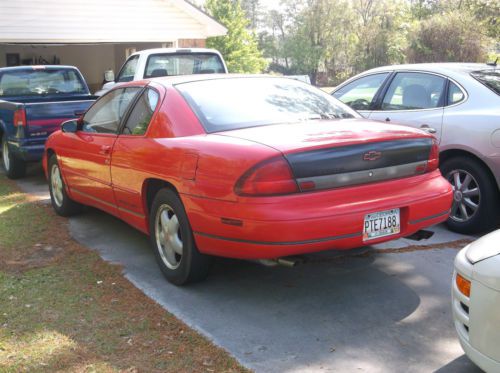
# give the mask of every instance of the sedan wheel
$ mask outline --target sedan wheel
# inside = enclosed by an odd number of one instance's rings
[[[471,174],[464,170],[454,170],[450,172],[445,176],[452,186],[453,190],[453,202],[450,215],[450,218],[458,222],[464,222],[472,218],[477,213],[481,200],[481,195],[478,183],[474,177]]]
[[[181,285],[202,280],[208,275],[211,261],[211,257],[200,253],[196,246],[190,224],[182,202],[176,192],[170,189],[165,188],[158,191],[151,206],[149,223],[150,241],[160,268],[165,277],[172,283],[177,285]]]
[[[65,186],[57,159],[57,157],[54,153],[49,159],[48,165],[49,175],[49,189],[52,205],[57,214],[64,216],[70,216],[78,213],[82,210],[82,205],[72,200],[65,191]]]
[[[61,207],[63,202],[63,185],[61,176],[59,168],[57,163],[52,164],[51,175],[51,183],[52,191],[54,199],[54,203],[59,207]]]

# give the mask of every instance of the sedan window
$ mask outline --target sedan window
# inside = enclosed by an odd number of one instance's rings
[[[445,85],[446,79],[436,75],[420,73],[407,72],[409,73],[398,73],[391,83],[384,98],[382,105],[382,110],[410,110],[436,108],[443,105],[441,103]]]
[[[449,85],[448,98],[448,105],[453,105],[460,102],[464,100],[465,96],[463,91],[454,83],[450,81]]]
[[[482,71],[477,71],[470,74],[481,83],[490,89],[498,95],[500,95],[500,72],[493,70],[486,70]]]
[[[103,96],[89,109],[83,118],[83,124],[82,131],[86,132],[101,133],[117,133],[118,128],[121,120],[132,100],[141,89],[140,87],[129,87],[131,88],[119,89],[114,90]]]
[[[159,94],[155,90],[148,88],[141,96],[132,110],[123,129],[123,133],[129,135],[143,135],[145,134],[159,100]]]
[[[389,74],[388,72],[386,73],[374,74],[360,78],[344,86],[332,94],[333,96],[354,109],[359,110],[367,110],[369,109],[375,95]]]

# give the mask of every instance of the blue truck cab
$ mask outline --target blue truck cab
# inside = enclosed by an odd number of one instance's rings
[[[0,68],[0,129],[2,164],[8,177],[13,179],[25,176],[27,162],[41,161],[43,154],[45,142],[51,133],[59,129],[63,121],[81,116],[94,101],[96,97],[91,95],[87,85],[82,75],[76,67],[68,66],[25,66]]]

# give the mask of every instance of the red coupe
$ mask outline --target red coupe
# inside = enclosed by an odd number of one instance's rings
[[[119,86],[100,98],[81,119],[66,122],[47,141],[43,164],[49,181],[52,204],[58,214],[68,216],[81,210],[82,205],[92,205],[120,218],[149,236],[161,270],[170,282],[181,284],[202,279],[207,275],[211,256],[251,259],[269,259],[330,249],[348,249],[410,235],[419,230],[447,219],[452,201],[451,185],[439,173],[437,144],[433,137],[419,130],[378,123],[363,119],[355,111],[314,87],[291,79],[259,76],[210,76],[169,77],[130,83]]]

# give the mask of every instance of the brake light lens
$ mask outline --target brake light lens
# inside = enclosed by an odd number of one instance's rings
[[[436,139],[432,139],[432,145],[430,150],[429,157],[427,164],[427,172],[429,172],[433,171],[437,169],[439,165],[439,150],[438,143]]]
[[[280,156],[260,163],[248,170],[238,181],[235,186],[235,193],[244,196],[264,196],[292,194],[300,191],[287,162],[282,156]]]
[[[459,291],[464,295],[469,298],[470,298],[471,286],[471,282],[459,274],[457,272],[456,279],[456,284]]]
[[[16,127],[26,127],[26,113],[24,109],[19,109],[15,111],[13,117],[13,125]]]

